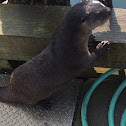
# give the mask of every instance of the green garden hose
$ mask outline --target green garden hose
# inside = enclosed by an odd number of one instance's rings
[[[86,116],[87,112],[87,108],[89,100],[92,94],[99,84],[105,79],[113,73],[120,70],[121,69],[112,69],[110,70],[105,73],[95,81],[95,82],[88,91],[85,96],[82,104],[81,111],[81,116],[82,126],[88,126],[87,117]]]
[[[122,115],[121,119],[120,126],[126,126],[126,107]]]
[[[123,90],[126,86],[126,80],[124,80],[120,85],[114,94],[110,103],[108,115],[108,118],[109,126],[114,126],[114,111],[117,100],[119,96]],[[123,121],[122,118],[121,120]],[[123,113],[125,114],[125,112]],[[122,116],[124,117],[124,115]],[[125,126],[124,124],[123,126]],[[123,119],[124,119],[125,118],[123,118]],[[120,126],[121,126],[121,125],[120,124]],[[126,116],[126,115],[125,115],[125,116]]]

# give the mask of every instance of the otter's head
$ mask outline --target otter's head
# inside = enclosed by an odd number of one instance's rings
[[[89,2],[84,1],[80,3],[79,3],[72,7],[70,11],[67,15],[66,17],[67,21],[66,19],[68,25],[70,26],[68,27],[74,27],[77,31],[78,27],[80,31],[80,27],[83,31],[85,29],[89,31],[90,31],[96,27],[101,25],[105,23],[109,18],[111,14],[111,9],[108,7],[107,7],[100,2],[99,1],[95,1]]]
[[[111,14],[111,9],[108,7],[107,7],[99,1],[91,1],[93,2],[89,2],[86,6],[85,9],[86,15],[83,20],[83,22],[93,29],[98,26],[103,25],[109,18]]]

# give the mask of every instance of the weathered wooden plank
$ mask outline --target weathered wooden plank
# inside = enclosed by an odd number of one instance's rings
[[[112,68],[98,67],[94,67],[89,69],[85,72],[83,72],[80,76],[79,74],[79,78],[87,79],[92,78],[97,78]],[[126,78],[126,69],[122,70],[122,72],[124,74],[120,74],[121,71],[118,71],[112,74],[113,75],[108,78],[114,78],[118,76],[119,76],[118,79],[121,78],[123,78],[125,76]]]
[[[97,61],[95,65],[95,66],[100,67],[116,68],[126,68],[126,53],[125,55],[126,48],[126,44],[124,43],[111,43],[110,46],[110,48],[107,53],[100,57]]]
[[[35,56],[35,55],[39,53],[48,45],[49,41],[49,39],[41,38],[33,37],[29,37],[13,36],[0,36],[0,59],[9,60],[15,60],[26,61],[30,59]]]
[[[0,69],[12,69],[12,68],[8,61],[6,60],[0,60]]]
[[[50,38],[52,33],[57,25],[61,20],[63,16],[67,13],[70,8],[71,7],[51,6],[39,6],[21,5],[0,5],[0,35],[18,36],[35,37]]]

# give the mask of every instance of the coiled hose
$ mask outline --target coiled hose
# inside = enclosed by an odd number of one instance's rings
[[[81,111],[81,116],[82,126],[88,126],[87,117],[86,118],[87,110],[88,103],[90,99],[90,98],[94,91],[101,82],[113,73],[116,73],[114,72],[121,70],[119,69],[112,69],[110,70],[105,73],[94,82],[94,83],[88,91],[85,96],[82,104]],[[108,122],[109,126],[114,126],[114,111],[116,102],[120,94],[126,86],[126,80],[124,80],[118,88],[114,94],[110,103],[108,115]],[[120,121],[120,126],[125,126],[126,124],[126,109],[125,109],[122,115],[121,122]]]

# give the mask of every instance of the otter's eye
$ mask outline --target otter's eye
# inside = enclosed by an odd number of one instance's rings
[[[84,23],[85,22],[87,17],[83,18],[82,17],[81,22]]]

